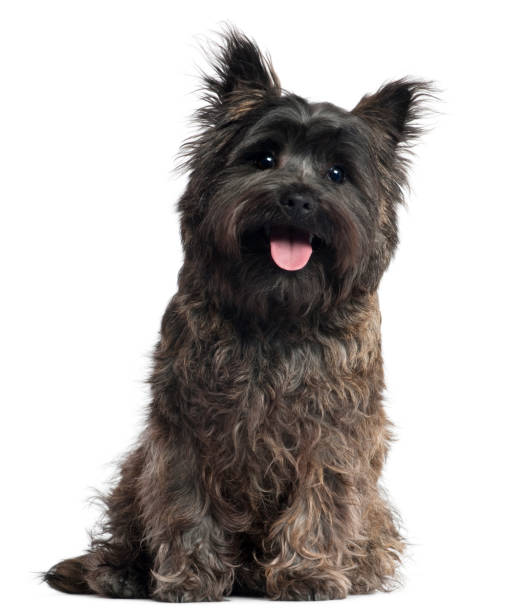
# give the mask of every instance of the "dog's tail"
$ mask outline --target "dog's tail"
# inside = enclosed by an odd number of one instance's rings
[[[88,584],[86,577],[88,566],[88,560],[91,555],[89,553],[73,558],[64,560],[58,563],[42,575],[42,579],[51,587],[62,592],[73,594],[90,594],[94,592]]]

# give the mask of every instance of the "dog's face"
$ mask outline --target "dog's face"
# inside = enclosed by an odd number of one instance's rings
[[[191,171],[189,187],[180,204],[183,241],[186,257],[211,298],[227,309],[268,317],[276,310],[301,317],[315,309],[326,310],[351,297],[353,293],[375,290],[397,244],[396,209],[406,180],[403,147],[418,133],[412,122],[416,117],[419,97],[426,92],[426,85],[403,80],[388,85],[373,96],[365,97],[351,113],[328,103],[312,104],[293,94],[283,94],[272,68],[252,42],[235,32],[229,33],[215,65],[216,78],[206,78],[207,105],[198,112],[201,134],[187,145],[188,164]]]

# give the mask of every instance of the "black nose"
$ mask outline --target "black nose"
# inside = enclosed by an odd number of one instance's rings
[[[281,203],[286,212],[293,217],[302,217],[307,216],[314,212],[316,207],[315,201],[309,194],[295,193],[290,193],[281,198]]]

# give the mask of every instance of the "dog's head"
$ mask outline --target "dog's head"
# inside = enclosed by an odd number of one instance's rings
[[[422,99],[430,93],[428,84],[405,79],[385,85],[376,94],[364,97],[351,112],[327,103],[311,103],[296,95],[283,92],[271,65],[251,40],[232,30],[226,36],[214,63],[214,75],[205,77],[205,106],[196,113],[201,132],[183,147],[190,173],[188,189],[179,203],[185,261],[181,279],[224,308],[271,317],[274,311],[301,316],[315,309],[323,311],[351,298],[356,292],[374,292],[397,244],[396,208],[406,184],[407,149],[419,132],[416,122]]]

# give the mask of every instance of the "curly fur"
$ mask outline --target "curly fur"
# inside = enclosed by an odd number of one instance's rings
[[[112,597],[144,597],[173,602],[219,600],[232,593],[264,595],[274,599],[332,599],[391,587],[404,544],[392,512],[378,485],[390,438],[390,426],[381,402],[384,387],[377,286],[397,244],[396,209],[406,184],[407,149],[419,132],[416,120],[429,85],[404,79],[387,85],[349,112],[326,103],[314,104],[282,90],[272,67],[249,38],[229,29],[214,64],[213,76],[205,77],[205,104],[198,113],[199,134],[183,147],[190,180],[179,206],[185,260],[179,276],[179,289],[164,314],[150,382],[152,395],[146,426],[135,449],[123,461],[118,482],[105,500],[105,523],[85,555],[58,563],[43,576],[50,586],[69,593],[95,593]],[[263,229],[286,215],[279,202],[293,188],[319,204],[304,226],[321,240],[306,268],[295,273],[277,269],[263,247]],[[339,187],[317,173],[321,160],[338,156],[349,172],[349,180]],[[251,156],[265,144],[276,147],[283,165],[276,170],[257,171]]]

